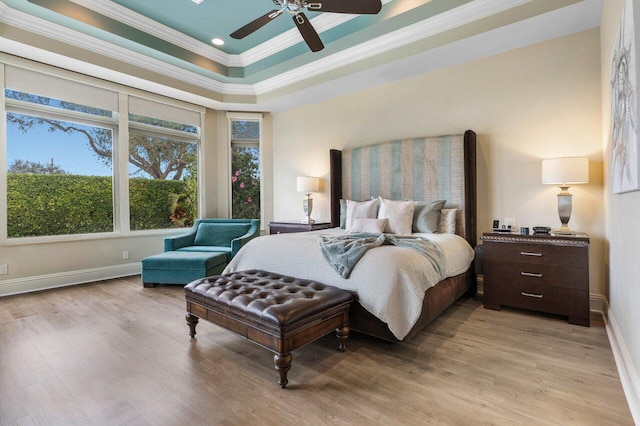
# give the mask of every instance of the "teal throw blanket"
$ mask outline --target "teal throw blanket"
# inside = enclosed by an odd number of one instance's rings
[[[328,236],[322,235],[317,238],[323,255],[329,264],[344,278],[349,278],[351,271],[363,255],[370,249],[384,245],[393,245],[408,248],[416,251],[427,257],[439,275],[441,280],[445,278],[444,257],[442,250],[436,243],[415,236],[401,236],[393,234],[355,233],[341,236]]]

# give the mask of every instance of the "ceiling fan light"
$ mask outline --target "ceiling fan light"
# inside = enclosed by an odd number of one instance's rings
[[[198,5],[202,3],[204,0],[192,0],[194,3]]]
[[[211,43],[217,46],[221,46],[225,44],[224,40],[220,38],[213,38],[211,41]],[[203,0],[199,0],[201,1]]]

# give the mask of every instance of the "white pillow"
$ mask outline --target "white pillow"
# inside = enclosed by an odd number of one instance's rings
[[[376,218],[378,209],[378,199],[368,201],[358,202],[350,200],[347,200],[347,205],[345,230],[350,232],[356,218]]]
[[[440,233],[449,233],[456,234],[456,218],[458,209],[453,208],[453,209],[441,209],[440,229]]]
[[[388,218],[388,222],[384,232],[402,235],[407,235],[412,233],[413,216],[415,207],[415,201],[400,201],[388,200],[380,197],[380,207],[378,215],[379,220],[380,219]]]
[[[383,233],[386,226],[388,222],[388,219],[356,218],[350,232],[353,233],[359,232],[380,234]]]

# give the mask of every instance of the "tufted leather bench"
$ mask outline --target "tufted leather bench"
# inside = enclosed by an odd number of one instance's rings
[[[292,359],[291,351],[323,336],[335,329],[340,342],[339,349],[346,352],[346,342],[350,331],[348,314],[352,296],[350,292],[309,280],[291,277],[260,270],[250,270],[223,275],[219,275],[197,280],[185,286],[187,313],[186,318],[191,337],[195,337],[197,324],[200,318],[208,320],[266,348],[275,353],[274,362],[280,376],[279,384],[283,389],[288,384],[287,373],[291,367]]]

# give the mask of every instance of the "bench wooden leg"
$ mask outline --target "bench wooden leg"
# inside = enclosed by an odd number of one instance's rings
[[[157,287],[158,284],[156,283],[143,283],[143,287],[146,288],[153,288]]]
[[[348,324],[344,326],[336,329],[336,335],[340,340],[339,350],[344,353],[347,349],[346,346],[346,342],[349,336],[350,332],[350,327]]]
[[[189,335],[190,333],[191,338],[194,338],[196,334],[196,326],[199,322],[199,318],[197,316],[190,314],[192,313],[187,313],[186,317],[187,325],[189,326],[190,330]]]
[[[274,357],[275,370],[278,370],[280,376],[279,385],[284,389],[288,383],[287,374],[291,367],[292,361],[292,357],[291,353],[282,354],[277,352]]]

